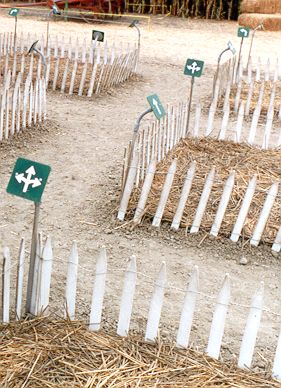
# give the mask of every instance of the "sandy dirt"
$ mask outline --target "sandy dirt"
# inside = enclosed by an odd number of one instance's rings
[[[280,258],[273,257],[268,246],[252,249],[248,246],[234,245],[225,239],[212,240],[200,233],[196,236],[172,233],[163,226],[159,232],[144,226],[132,232],[115,222],[115,214],[119,192],[123,153],[124,148],[132,136],[132,128],[137,115],[147,108],[146,96],[156,92],[164,103],[174,103],[185,99],[188,91],[189,80],[183,75],[183,67],[187,56],[206,60],[205,75],[196,82],[195,96],[204,99],[209,97],[217,55],[230,39],[239,48],[236,23],[195,21],[159,17],[153,18],[151,32],[143,25],[142,51],[138,77],[107,93],[93,99],[73,97],[48,92],[48,121],[41,130],[28,131],[0,146],[0,205],[1,213],[0,230],[3,242],[11,248],[13,263],[16,259],[20,237],[25,236],[29,247],[32,224],[33,207],[31,203],[8,195],[5,190],[11,171],[17,157],[21,156],[51,165],[52,171],[43,199],[40,230],[52,236],[55,256],[52,286],[52,306],[62,306],[67,261],[72,241],[77,239],[80,257],[77,306],[77,314],[86,318],[89,308],[96,257],[99,247],[105,245],[109,255],[109,269],[104,326],[114,324],[118,318],[118,309],[122,286],[122,272],[130,256],[136,254],[138,271],[154,279],[162,261],[167,261],[168,285],[161,321],[162,333],[166,336],[174,336],[178,324],[185,288],[194,265],[198,265],[200,274],[200,290],[208,296],[200,295],[192,335],[192,345],[201,349],[206,346],[214,304],[214,299],[223,281],[225,273],[230,273],[232,286],[232,300],[241,306],[231,306],[227,322],[224,340],[224,357],[230,358],[238,352],[248,311],[243,305],[249,305],[253,294],[261,281],[265,281],[265,304],[267,309],[280,314]],[[92,28],[103,29],[109,41],[133,42],[137,33],[123,24],[98,24],[93,26],[88,24],[56,22],[51,24],[51,33],[90,36]],[[258,342],[259,354],[256,359],[256,366],[267,366],[264,356],[272,361],[281,322],[280,315],[265,312],[263,316]],[[152,287],[151,279],[140,274],[134,308],[133,328],[140,329],[144,328]],[[273,61],[279,53],[281,33],[257,32],[254,56],[261,56],[264,63],[270,55]],[[45,21],[20,18],[19,30],[45,31]],[[13,30],[13,20],[5,16],[1,16],[1,31]],[[249,264],[241,266],[238,261],[245,255]],[[250,45],[246,41],[245,54]]]

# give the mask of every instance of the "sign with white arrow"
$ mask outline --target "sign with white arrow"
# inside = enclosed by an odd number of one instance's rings
[[[239,26],[238,31],[237,33],[238,37],[244,38],[248,38],[250,34],[250,28],[246,27],[240,27]]]
[[[155,95],[148,96],[147,99],[148,103],[149,103],[152,110],[158,120],[165,116],[166,114],[165,110],[157,94],[153,94]]]
[[[102,42],[104,41],[104,37],[105,33],[103,31],[93,30],[92,31],[92,40],[94,40]]]
[[[17,8],[11,8],[9,11],[9,16],[17,17],[18,14],[20,10]]]
[[[191,58],[187,59],[184,70],[184,74],[187,75],[194,77],[201,77],[203,71],[204,65],[204,61],[193,59],[189,59]]]
[[[7,187],[7,192],[14,195],[19,196],[37,203],[40,202],[51,168],[49,166],[25,159],[19,158],[15,164],[14,169]]]

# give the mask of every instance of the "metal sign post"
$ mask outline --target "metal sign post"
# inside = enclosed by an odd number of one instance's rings
[[[128,26],[132,28],[134,28],[135,27],[138,33],[138,52],[140,52],[140,47],[141,37],[141,33],[140,29],[138,25],[139,24],[139,20],[135,19],[137,20],[133,20],[133,22]]]
[[[247,65],[246,69],[248,70],[249,63],[251,56],[252,49],[254,37],[255,37],[255,34],[257,30],[261,29],[265,30],[264,29],[263,23],[260,24],[253,30],[251,40],[249,52],[248,56]]]
[[[241,39],[239,54],[238,59],[237,69],[236,76],[239,71],[239,69],[241,61],[242,48],[243,46],[244,38],[248,38],[250,34],[250,29],[245,27],[239,27],[238,29],[237,36],[243,39]]]
[[[38,42],[38,40],[33,43],[28,51],[28,54],[31,54],[32,52],[33,51],[39,55],[41,56],[39,57],[41,57],[44,68],[44,78],[46,79],[47,66],[46,63],[45,56],[43,54],[36,46]]]
[[[121,189],[124,189],[128,174],[129,167],[131,164],[132,159],[134,154],[134,150],[135,144],[142,119],[149,113],[153,112],[156,118],[159,120],[166,115],[165,109],[164,108],[157,94],[154,94],[147,97],[147,100],[150,106],[151,107],[147,109],[142,113],[140,115],[137,119],[134,126],[133,132],[133,136],[132,138],[130,151],[128,157],[128,164],[127,169],[125,172],[123,182],[123,188]]]
[[[191,80],[188,109],[187,116],[187,121],[185,134],[187,134],[189,129],[190,116],[191,110],[192,101],[195,78],[196,77],[201,77],[203,71],[204,65],[204,61],[200,60],[192,59],[188,58],[186,62],[184,70],[184,74],[192,77]]]
[[[34,272],[38,234],[38,230],[41,198],[51,170],[50,166],[42,164],[22,158],[18,158],[15,165],[6,190],[10,194],[15,195],[34,202],[35,206],[32,237],[29,269],[27,291],[26,312],[29,313],[31,308],[31,303],[33,286]]]
[[[14,35],[14,55],[16,51],[16,47],[17,31],[17,16],[20,10],[17,8],[11,8],[9,11],[9,16],[11,16],[15,18]]]
[[[231,51],[234,56],[236,52],[236,50],[233,45],[231,41],[229,41],[227,45],[227,48],[222,51],[219,56],[217,62],[217,66],[214,78],[213,87],[212,98],[214,98],[215,92],[215,90],[217,82],[219,71],[221,59],[224,53],[228,52],[226,51]]]
[[[60,10],[56,4],[54,4],[53,3],[52,8],[48,15],[47,24],[47,29],[46,46],[46,54],[48,53],[49,37],[49,31],[50,17],[53,15],[61,15],[61,11]]]

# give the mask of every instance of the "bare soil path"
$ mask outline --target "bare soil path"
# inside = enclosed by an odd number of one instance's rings
[[[203,58],[206,62],[205,76],[196,83],[196,97],[206,98],[210,95],[212,75],[219,50],[224,48],[228,40],[232,40],[238,46],[235,23],[219,23],[163,18],[154,18],[151,32],[144,30],[141,62],[137,78],[105,94],[92,99],[65,96],[58,93],[48,93],[49,120],[45,131],[26,132],[18,138],[0,146],[0,209],[1,213],[0,230],[3,242],[10,246],[15,261],[20,236],[30,238],[33,207],[24,200],[13,198],[5,193],[5,188],[16,157],[21,156],[52,165],[51,177],[43,199],[41,229],[53,237],[55,256],[52,299],[54,304],[63,296],[66,271],[66,264],[72,241],[77,240],[80,254],[79,293],[77,313],[83,314],[88,312],[96,255],[100,246],[105,245],[110,255],[109,268],[114,269],[125,268],[128,258],[133,254],[137,255],[138,271],[154,277],[162,261],[167,263],[169,284],[181,289],[186,287],[189,274],[195,264],[199,266],[201,291],[215,297],[226,272],[231,274],[233,300],[242,305],[248,305],[261,280],[265,280],[266,292],[266,307],[280,314],[280,258],[274,258],[266,246],[259,249],[242,248],[225,240],[212,241],[208,238],[200,245],[203,235],[193,237],[168,233],[165,228],[158,232],[145,227],[129,233],[114,222],[114,211],[119,190],[123,151],[131,137],[133,124],[138,114],[147,108],[145,96],[157,92],[164,103],[172,103],[183,100],[187,94],[189,81],[183,74],[183,65],[187,57]],[[166,335],[177,326],[184,293],[170,286],[167,290],[162,322]],[[264,314],[259,342],[261,353],[269,357],[273,353],[281,321],[280,315]],[[193,334],[197,346],[205,346],[213,309],[214,301],[201,296]],[[232,351],[238,349],[248,310],[238,306],[233,306],[227,324],[225,341]],[[144,327],[152,285],[140,277],[134,314],[134,328]],[[106,316],[110,324],[118,317],[117,312],[122,284],[120,273],[112,271],[110,275],[106,307]],[[256,54],[266,60],[268,56],[276,58],[279,48],[281,33],[257,33]],[[107,24],[97,27],[105,31],[109,40],[134,41],[135,32],[123,25]],[[90,34],[92,25],[58,22],[51,25],[52,33]],[[45,31],[44,21],[21,18],[19,27],[24,30]],[[13,30],[12,20],[1,15],[0,19],[3,29]],[[239,265],[239,259],[245,255],[249,262],[246,266]]]

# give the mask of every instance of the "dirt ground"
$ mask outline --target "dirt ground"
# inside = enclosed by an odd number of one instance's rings
[[[227,321],[224,339],[224,357],[231,358],[237,356],[248,311],[252,296],[261,281],[265,281],[265,307],[276,314],[264,312],[259,334],[256,364],[267,368],[275,349],[281,321],[280,314],[280,257],[273,257],[268,246],[252,249],[248,246],[234,245],[225,239],[213,240],[200,233],[196,236],[172,233],[163,226],[159,232],[144,226],[132,232],[114,221],[120,185],[123,151],[132,135],[133,124],[138,114],[147,109],[146,96],[157,92],[164,103],[174,103],[186,99],[190,80],[183,75],[183,67],[187,56],[205,60],[206,64],[204,76],[196,81],[195,98],[207,99],[210,94],[216,59],[221,50],[230,39],[238,49],[239,41],[236,35],[237,24],[230,22],[215,22],[157,17],[152,19],[151,31],[142,23],[142,36],[141,58],[138,77],[107,93],[91,99],[65,96],[59,93],[48,93],[48,121],[42,130],[28,131],[0,146],[0,207],[1,211],[0,232],[4,243],[10,247],[14,263],[16,259],[20,237],[25,236],[29,248],[32,223],[33,207],[31,203],[8,195],[5,190],[11,171],[17,157],[21,156],[51,165],[52,171],[43,199],[40,230],[52,236],[55,256],[51,295],[53,308],[62,306],[67,261],[72,241],[77,240],[80,258],[77,306],[77,315],[86,317],[89,309],[96,258],[99,247],[106,246],[109,256],[109,273],[103,326],[115,324],[118,317],[118,309],[122,286],[122,272],[130,256],[136,254],[138,271],[154,279],[162,261],[167,261],[168,285],[161,321],[162,335],[174,337],[178,323],[186,285],[194,265],[198,265],[200,274],[200,290],[209,297],[200,294],[192,336],[192,346],[201,349],[206,347],[215,298],[226,273],[230,274],[232,285],[232,301],[240,305],[231,306]],[[51,34],[78,34],[83,38],[84,34],[90,37],[92,28],[104,30],[109,41],[135,42],[136,32],[125,24],[97,24],[93,25],[60,21],[51,24]],[[140,274],[134,310],[133,328],[142,329],[145,324],[152,287],[151,281]],[[254,57],[261,56],[263,63],[269,57],[273,60],[279,55],[281,33],[257,32],[254,48]],[[19,30],[44,32],[47,24],[41,20],[19,18]],[[1,14],[1,31],[12,31],[13,20]],[[244,255],[248,261],[248,265],[240,265],[239,261]],[[246,54],[250,43],[246,40],[245,49]]]

